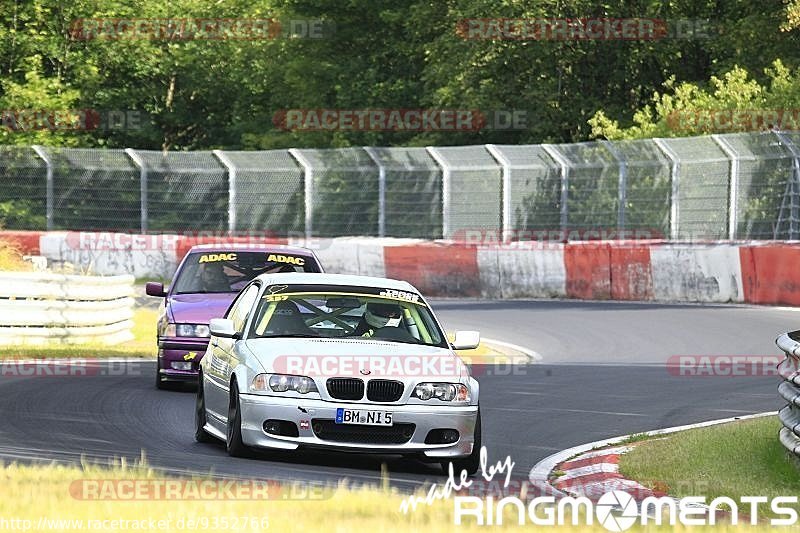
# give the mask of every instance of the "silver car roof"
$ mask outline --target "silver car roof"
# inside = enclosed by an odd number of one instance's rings
[[[324,285],[358,286],[365,287],[389,289],[411,292],[419,294],[418,290],[408,282],[395,279],[364,276],[341,274],[315,273],[295,273],[281,273],[263,274],[255,278],[262,280],[266,283],[272,285],[276,284]]]

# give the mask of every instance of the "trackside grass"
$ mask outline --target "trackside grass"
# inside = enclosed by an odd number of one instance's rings
[[[690,430],[638,442],[632,451],[620,457],[620,471],[624,476],[638,481],[648,487],[666,491],[671,496],[706,496],[709,502],[715,497],[726,496],[738,501],[741,496],[800,496],[800,463],[781,446],[778,439],[780,424],[776,417],[766,417],[710,427]],[[759,516],[772,516],[767,506],[761,506]],[[800,512],[800,505],[795,507]]]
[[[372,488],[350,490],[343,484],[324,493],[322,498],[272,501],[223,499],[217,500],[115,499],[76,497],[76,485],[101,481],[164,479],[158,472],[144,467],[126,467],[119,464],[109,468],[87,465],[83,467],[0,465],[0,476],[4,497],[0,499],[0,524],[6,529],[37,531],[190,531],[263,531],[390,532],[447,531],[470,532],[501,530],[551,530],[561,532],[608,531],[600,526],[535,527],[528,521],[523,527],[519,526],[515,515],[506,512],[503,526],[478,526],[473,518],[458,526],[454,525],[452,500],[439,501],[430,506],[422,505],[405,515],[399,511],[403,495],[391,490]],[[664,528],[634,526],[630,531],[663,531]],[[720,526],[713,531],[726,531],[735,529],[728,526]],[[683,532],[689,529],[678,526],[673,530]],[[767,529],[747,527],[748,532]]]

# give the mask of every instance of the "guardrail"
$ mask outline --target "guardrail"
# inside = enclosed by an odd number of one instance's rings
[[[783,446],[796,456],[800,457],[800,330],[780,335],[776,340],[778,347],[785,352],[786,358],[779,366],[780,373],[784,378],[778,389],[782,398],[789,403],[779,411],[779,418],[783,426],[780,432],[780,440]]]
[[[32,345],[52,343],[77,344],[81,343],[116,344],[132,339],[134,276],[127,275],[103,277],[21,272],[0,272],[0,345]]]

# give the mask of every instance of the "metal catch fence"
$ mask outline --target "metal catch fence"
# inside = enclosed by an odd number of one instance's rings
[[[150,232],[183,231],[263,232],[278,235],[303,234],[308,237],[379,236],[433,239],[462,237],[466,231],[491,232],[511,240],[537,238],[537,232],[556,232],[570,240],[635,236],[677,240],[800,240],[800,133],[770,131],[696,137],[549,145],[481,145],[456,147],[303,149],[252,151],[159,152],[133,149],[117,150],[0,146],[0,226],[10,229],[71,229]]]

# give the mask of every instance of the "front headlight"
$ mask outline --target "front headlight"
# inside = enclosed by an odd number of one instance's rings
[[[288,375],[272,374],[274,375],[260,374],[253,379],[251,389],[255,391],[268,392],[268,391],[277,392],[293,391],[302,394],[307,394],[311,392],[319,392],[314,382],[311,378],[304,376]]]
[[[204,324],[176,324],[176,336],[181,337],[192,337],[205,338],[210,337],[210,333],[209,326]]]
[[[459,402],[465,402],[469,401],[469,390],[464,384],[440,383],[421,383],[417,385],[412,393],[412,396],[424,401],[432,399],[437,399],[441,401],[450,402],[454,401]]]

